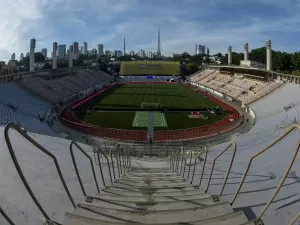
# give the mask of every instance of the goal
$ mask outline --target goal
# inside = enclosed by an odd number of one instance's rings
[[[152,103],[144,102],[142,103],[141,104],[141,109],[158,109],[159,107],[159,103]]]

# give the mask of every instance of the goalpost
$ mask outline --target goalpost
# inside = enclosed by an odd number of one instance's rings
[[[154,103],[145,102],[141,103],[141,109],[159,109],[159,103]]]

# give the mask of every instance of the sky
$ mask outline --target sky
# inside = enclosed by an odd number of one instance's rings
[[[157,37],[158,27],[161,31],[161,53],[167,56],[177,53],[187,52],[191,54],[195,53],[195,44],[208,45],[212,54],[220,52],[225,54],[230,44],[235,52],[243,52],[243,43],[248,42],[250,49],[264,46],[267,39],[272,40],[272,49],[290,52],[299,51],[300,38],[300,0],[0,0],[0,60],[7,61],[14,52],[18,60],[21,52],[25,54],[29,51],[30,38],[35,38],[37,42],[36,51],[40,51],[44,47],[48,49],[48,56],[50,56],[53,42],[69,45],[75,41],[81,44],[87,40],[89,49],[96,48],[97,44],[104,44],[104,50],[123,50],[123,37],[126,36],[126,52],[132,50],[136,51],[141,49],[155,51],[157,50]]]

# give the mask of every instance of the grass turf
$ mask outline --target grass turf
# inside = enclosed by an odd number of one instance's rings
[[[187,109],[192,108],[211,108],[216,106],[215,104],[181,84],[125,84],[115,88],[113,88],[107,91],[81,106],[84,108],[91,108],[95,107],[104,109],[107,108],[122,109],[141,108],[141,104],[146,102],[159,103],[160,106],[165,106],[169,108],[183,108]],[[147,129],[144,127],[134,127],[132,126],[135,116],[135,112],[91,112],[84,115],[76,112],[76,117],[85,122],[101,126],[122,129],[138,130]],[[206,125],[216,122],[222,119],[226,115],[219,115],[207,113],[201,113],[209,119],[190,119],[188,116],[190,112],[167,112],[165,116],[168,127],[157,127],[156,130],[168,130],[181,129]]]

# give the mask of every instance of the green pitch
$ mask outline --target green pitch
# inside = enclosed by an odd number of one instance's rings
[[[136,112],[133,122],[132,127],[147,127],[148,125],[148,113],[146,112]],[[163,113],[158,112],[154,112],[154,127],[167,127],[167,125],[165,117]]]
[[[161,107],[174,108],[183,108],[187,109],[192,108],[211,108],[216,106],[215,104],[181,84],[124,84],[119,87],[113,88],[107,91],[81,106],[83,107],[90,108],[94,107],[105,109],[109,108],[120,109],[126,109],[141,108],[142,103],[156,103]],[[91,112],[84,115],[76,112],[76,117],[85,122],[105,127],[108,127],[120,129],[141,130],[145,130],[147,117],[145,113],[141,112]],[[164,114],[157,112],[155,114],[156,130],[168,130],[181,129],[193,127],[197,127],[214,123],[222,119],[226,115],[219,115],[207,113],[201,113],[208,119],[189,119],[190,112],[168,112]]]

